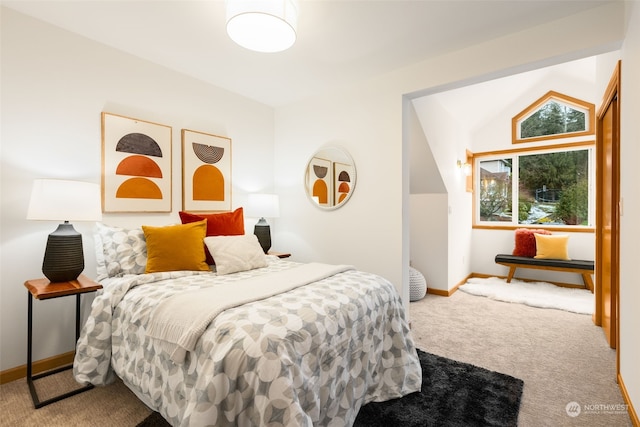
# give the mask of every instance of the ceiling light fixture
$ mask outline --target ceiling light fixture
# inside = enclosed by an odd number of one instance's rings
[[[227,33],[233,41],[241,46],[254,51],[271,53],[285,50],[291,47],[296,41],[297,17],[297,8],[294,0],[226,0]]]

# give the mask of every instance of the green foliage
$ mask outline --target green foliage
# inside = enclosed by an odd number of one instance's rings
[[[519,223],[521,223],[526,220],[528,219],[528,218],[532,203],[528,201],[524,200],[520,200],[519,202],[518,211],[518,219]]]
[[[588,183],[586,178],[566,188],[563,192],[556,208],[554,217],[559,220],[568,225],[574,225],[587,224],[588,220]]]
[[[524,155],[519,157],[519,185],[530,194],[535,194],[535,190],[545,187],[549,189],[558,189],[563,190],[581,180],[587,178],[588,168],[588,150],[580,150],[576,151],[569,151],[530,155]]]

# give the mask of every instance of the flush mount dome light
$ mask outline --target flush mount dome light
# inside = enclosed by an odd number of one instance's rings
[[[226,0],[227,33],[233,41],[241,46],[254,51],[271,53],[286,50],[296,42],[297,10],[294,0]]]

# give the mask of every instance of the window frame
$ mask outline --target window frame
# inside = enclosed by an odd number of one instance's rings
[[[569,138],[582,136],[595,135],[595,105],[554,91],[549,91],[518,114],[512,118],[512,143],[514,144],[564,138]],[[585,131],[572,132],[523,138],[520,137],[521,123],[537,112],[542,107],[550,101],[560,104],[585,112]]]
[[[473,153],[473,181],[474,185],[473,206],[473,220],[472,227],[479,229],[508,229],[527,228],[546,229],[554,231],[589,232],[595,232],[595,165],[595,140],[581,141],[580,142],[521,148],[479,153]],[[519,197],[518,188],[519,178],[518,174],[519,156],[559,152],[585,150],[589,150],[589,176],[588,225],[561,225],[539,224],[520,224],[518,220],[517,209]],[[478,186],[481,185],[480,172],[480,162],[495,159],[502,159],[507,157],[512,157],[511,200],[512,220],[508,222],[496,221],[480,221],[480,207],[479,198],[481,193]]]

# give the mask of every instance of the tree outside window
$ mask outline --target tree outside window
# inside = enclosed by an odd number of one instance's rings
[[[589,151],[585,149],[519,156],[519,181],[518,185],[519,195],[519,224],[588,225],[588,205]]]
[[[554,100],[550,100],[533,114],[521,122],[520,134],[521,138],[529,138],[550,135],[564,134],[568,133],[585,131],[586,127],[586,116],[584,112],[559,103]]]
[[[479,190],[480,221],[489,221],[512,222],[512,186],[511,181],[512,159],[508,158],[480,161],[480,186]]]

